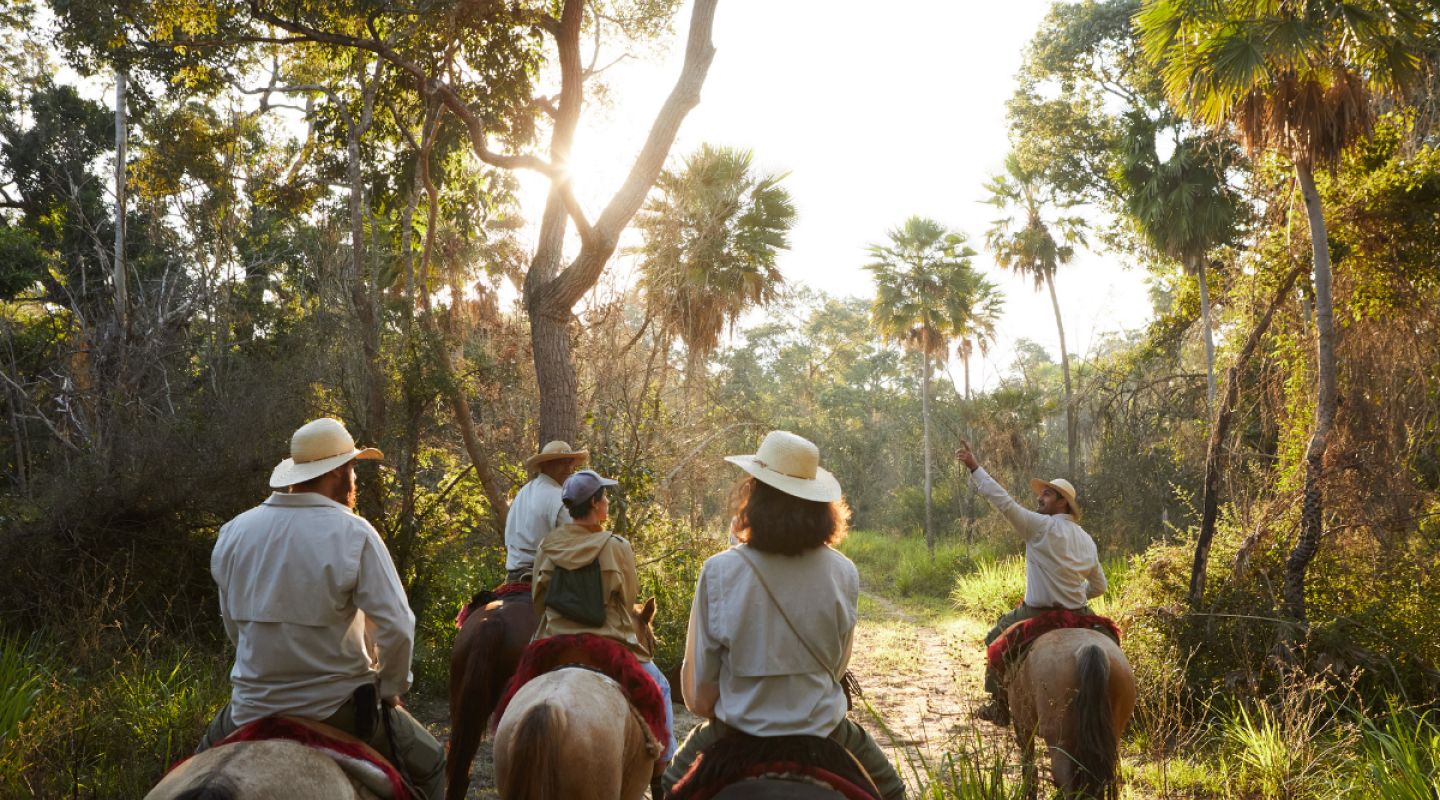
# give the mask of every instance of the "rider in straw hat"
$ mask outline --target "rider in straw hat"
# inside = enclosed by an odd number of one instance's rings
[[[846,749],[865,768],[886,800],[904,798],[904,785],[874,740],[847,716],[847,699],[840,681],[847,671],[858,611],[859,574],[851,561],[831,546],[845,537],[849,515],[838,480],[819,465],[819,450],[809,441],[785,430],[768,432],[756,453],[725,458],[749,474],[735,487],[732,534],[740,544],[707,560],[699,576],[690,617],[681,680],[687,708],[707,721],[692,731],[662,778],[667,790],[684,775],[699,753],[732,730],[758,737],[801,735],[830,738]]]
[[[588,450],[572,450],[568,443],[559,440],[547,443],[539,452],[525,461],[525,468],[536,476],[521,488],[512,502],[506,520],[505,534],[507,583],[530,582],[538,545],[550,531],[572,520],[562,501],[562,486],[571,475],[588,460]]]
[[[322,417],[303,426],[292,436],[290,454],[273,469],[269,484],[277,490],[264,502],[222,526],[212,555],[211,571],[218,587],[222,621],[236,652],[231,700],[213,719],[196,752],[209,748],[249,721],[280,714],[320,721],[365,740],[393,762],[432,800],[443,797],[444,749],[398,702],[410,685],[415,621],[390,555],[372,525],[355,513],[355,460],[381,460],[379,449],[357,447],[341,421]]]
[[[971,471],[973,486],[1025,539],[1026,587],[1023,602],[1000,618],[984,639],[987,647],[1010,626],[1048,610],[1060,608],[1089,614],[1088,600],[1103,595],[1107,585],[1094,540],[1079,524],[1082,514],[1074,486],[1062,477],[1047,481],[1032,478],[1030,487],[1036,496],[1036,510],[1032,512],[1019,504],[979,465],[967,442],[962,440],[955,456]],[[998,678],[987,669],[985,684],[993,699],[977,712],[980,717],[1000,725],[1009,725],[1009,712],[1007,698]]]

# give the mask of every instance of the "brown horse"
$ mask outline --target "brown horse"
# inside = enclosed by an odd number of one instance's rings
[[[465,620],[452,649],[449,685],[451,733],[447,755],[447,796],[459,800],[465,797],[468,788],[472,763],[496,706],[538,624],[529,595],[518,595],[505,600],[493,599],[473,611]]]
[[[830,739],[806,736],[757,737],[732,731],[701,751],[687,774],[677,781],[671,792],[671,800],[690,800],[708,796],[717,800],[733,798],[754,798],[758,800],[798,800],[846,798],[846,794],[823,780],[843,780],[851,786],[850,790],[873,800],[879,800],[879,791],[860,763],[842,746]],[[792,770],[791,765],[804,765],[794,770],[802,774],[783,777],[767,773]],[[764,766],[766,777],[754,777],[755,768]],[[823,776],[822,769],[835,777]]]
[[[294,741],[273,739],[269,740],[238,742],[207,750],[191,758],[173,770],[145,796],[145,800],[288,800],[293,797],[311,800],[376,800],[377,796],[344,772],[333,759],[319,750]]]
[[[1136,690],[1133,672],[1118,644],[1104,634],[1090,629],[1071,628],[1052,631],[1037,638],[1010,678],[1008,693],[1018,743],[1021,749],[1027,797],[1036,797],[1035,740],[1042,737],[1049,748],[1053,780],[1064,797],[1086,797],[1098,800],[1115,800],[1119,793],[1118,741],[1134,709]]]

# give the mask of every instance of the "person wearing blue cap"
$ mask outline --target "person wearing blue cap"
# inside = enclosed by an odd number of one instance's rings
[[[668,738],[657,768],[662,770],[676,750],[670,685],[653,661],[647,643],[641,642],[634,632],[634,608],[640,588],[633,549],[627,540],[605,529],[609,505],[607,489],[618,485],[617,481],[602,476],[593,470],[585,469],[572,474],[563,484],[562,501],[572,521],[558,526],[543,538],[536,552],[532,593],[539,623],[533,638],[537,640],[556,635],[585,633],[605,637],[625,645],[656,682],[663,696]],[[556,569],[577,570],[587,566],[598,561],[604,598],[604,619],[598,626],[577,620],[546,604]]]

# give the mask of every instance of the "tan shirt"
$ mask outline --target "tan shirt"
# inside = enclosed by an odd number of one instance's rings
[[[237,652],[232,672],[232,715],[236,724],[283,712],[310,719],[324,719],[334,714],[358,686],[379,680],[382,697],[401,695],[410,685],[415,621],[389,553],[372,526],[343,505],[316,493],[276,493],[262,504],[237,516],[222,527],[211,558],[211,572],[219,590],[220,610],[225,629]]]
[[[649,661],[652,655],[635,634],[633,607],[639,591],[637,572],[633,551],[628,541],[607,531],[593,531],[581,524],[570,522],[554,529],[542,540],[536,553],[532,592],[539,624],[533,638],[537,640],[553,635],[587,633],[603,636],[625,644],[641,661]],[[606,620],[601,627],[590,627],[568,618],[544,604],[555,568],[576,569],[587,565],[598,558],[606,604]]]
[[[1018,503],[981,467],[972,472],[972,484],[1010,523],[1025,539],[1026,585],[1024,603],[1033,607],[1059,607],[1078,609],[1086,605],[1089,599],[1101,596],[1108,587],[1093,538],[1068,514],[1045,515],[1025,508]]]
[[[838,681],[848,666],[858,607],[859,573],[847,557],[826,545],[791,557],[767,553],[742,545],[709,558],[702,569],[691,611],[682,681],[688,708],[702,716],[713,717],[745,733],[758,736],[799,735],[828,736],[846,715],[846,700]],[[739,555],[742,549],[753,561],[791,621],[816,652],[813,657],[779,613],[750,566]]]

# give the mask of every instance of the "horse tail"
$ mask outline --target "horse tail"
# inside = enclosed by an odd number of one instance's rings
[[[558,776],[560,771],[559,764],[553,764],[549,748],[562,740],[564,735],[559,711],[548,702],[543,702],[528,709],[520,720],[510,741],[505,780],[500,783],[508,787],[508,796],[521,800],[561,800]]]
[[[1080,649],[1077,660],[1077,695],[1074,705],[1076,716],[1075,752],[1071,755],[1076,767],[1075,788],[1081,796],[1101,800],[1115,800],[1118,796],[1118,744],[1113,725],[1109,693],[1110,663],[1105,650],[1097,644],[1089,644]]]

